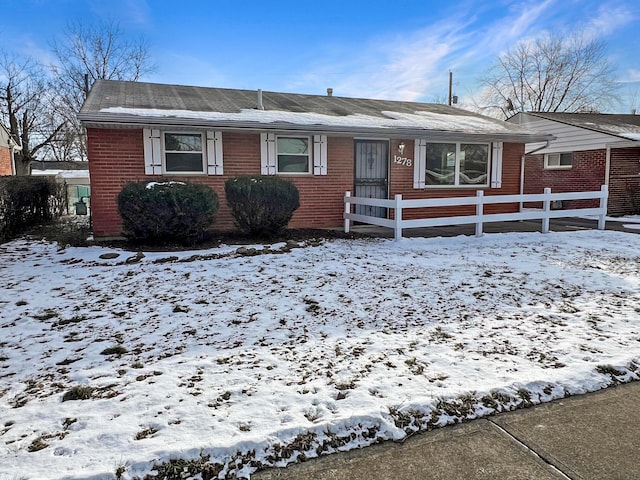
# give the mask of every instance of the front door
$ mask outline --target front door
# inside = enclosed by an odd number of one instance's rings
[[[382,140],[355,140],[355,171],[354,194],[357,197],[388,199],[388,194],[389,148],[389,142]],[[387,218],[387,209],[382,207],[376,207],[364,205],[354,205],[354,213],[364,215]]]

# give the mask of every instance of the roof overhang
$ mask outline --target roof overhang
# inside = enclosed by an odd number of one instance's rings
[[[170,117],[148,117],[101,112],[99,113],[82,113],[77,116],[85,127],[94,128],[158,128],[185,129],[214,129],[224,131],[238,130],[256,132],[272,131],[291,132],[300,132],[341,136],[367,136],[389,138],[428,138],[436,140],[475,141],[501,141],[509,143],[523,143],[544,142],[556,138],[550,134],[509,132],[478,132],[428,129],[424,128],[398,127],[340,126],[317,124],[297,124],[289,122],[272,122],[268,123],[252,121],[209,121],[202,119]]]

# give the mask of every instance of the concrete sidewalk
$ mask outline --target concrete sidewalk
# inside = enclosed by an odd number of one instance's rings
[[[640,479],[640,381],[558,401],[437,430],[414,436],[403,443],[388,442],[358,450],[326,456],[282,469],[271,469],[251,475],[251,480],[288,480],[299,479],[338,480],[533,480],[627,480]]]

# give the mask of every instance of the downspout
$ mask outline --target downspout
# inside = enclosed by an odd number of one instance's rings
[[[10,161],[11,165],[12,175],[16,175],[17,173],[15,162],[15,152],[20,151],[22,151],[22,145],[18,145],[12,138],[9,138],[10,156]]]
[[[606,154],[605,167],[605,171],[604,184],[608,186],[610,181],[610,177],[611,155],[611,149],[610,145],[606,145]]]
[[[524,184],[525,162],[525,157],[524,153],[521,157],[520,180],[520,196],[524,195]],[[524,207],[523,206],[524,202],[521,200],[519,204],[519,212],[522,212]]]
[[[549,147],[551,140],[547,140],[544,146],[542,146],[529,152],[525,152],[521,157],[520,181],[520,196],[524,195],[525,163],[525,159],[526,155],[530,155],[545,148]],[[524,207],[523,206],[524,202],[520,200],[519,207],[519,211],[522,212]]]

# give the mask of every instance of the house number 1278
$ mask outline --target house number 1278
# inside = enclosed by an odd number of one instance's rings
[[[397,164],[407,166],[412,166],[412,159],[395,155],[394,156],[394,163]]]

